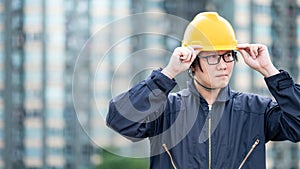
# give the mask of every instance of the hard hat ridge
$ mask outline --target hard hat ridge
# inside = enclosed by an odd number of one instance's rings
[[[237,41],[235,35],[235,33],[231,25],[227,20],[220,16],[215,12],[202,12],[195,16],[194,18],[186,28],[182,42],[182,46],[189,46],[198,45],[202,46],[202,51],[228,50],[235,50],[237,45]]]

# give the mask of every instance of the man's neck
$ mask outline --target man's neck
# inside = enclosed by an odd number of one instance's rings
[[[210,90],[203,87],[194,82],[194,86],[195,85],[197,90],[201,95],[207,102],[210,105],[212,105],[216,100],[219,94],[220,90],[220,88],[216,89],[214,89]]]

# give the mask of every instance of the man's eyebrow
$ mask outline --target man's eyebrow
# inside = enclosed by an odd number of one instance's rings
[[[220,54],[216,52],[207,53],[202,56],[218,55],[222,55],[233,52],[230,50],[226,51],[223,52],[225,53]],[[199,56],[201,53],[200,51]]]

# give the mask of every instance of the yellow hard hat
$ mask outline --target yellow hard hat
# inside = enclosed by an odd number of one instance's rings
[[[202,46],[202,51],[228,50],[236,50],[237,42],[234,31],[231,25],[227,20],[220,16],[215,12],[202,12],[195,16],[195,17],[186,28],[182,42],[182,46]]]

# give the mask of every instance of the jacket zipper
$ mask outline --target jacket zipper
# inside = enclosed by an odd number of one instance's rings
[[[177,169],[172,157],[172,156],[167,147],[166,144],[164,144],[162,145],[164,149],[167,153],[171,161],[171,163],[174,169]]]
[[[211,149],[211,115],[212,105],[208,105],[209,109],[208,120],[208,169],[211,169],[211,163],[212,159],[211,154],[212,156]]]
[[[208,105],[209,109],[208,124],[208,145],[209,143],[208,148],[208,169],[211,169],[211,153],[212,155],[211,150],[211,137],[210,139],[211,135],[211,114],[210,114],[212,109],[212,105]],[[164,144],[162,145],[164,149],[167,153],[170,159],[172,165],[174,169],[178,169],[177,168],[174,162],[171,154],[168,149],[166,144]]]
[[[241,169],[246,161],[249,157],[255,148],[259,143],[260,142],[259,139],[256,139],[256,140],[252,146],[252,147],[247,154],[238,168],[239,169]]]

